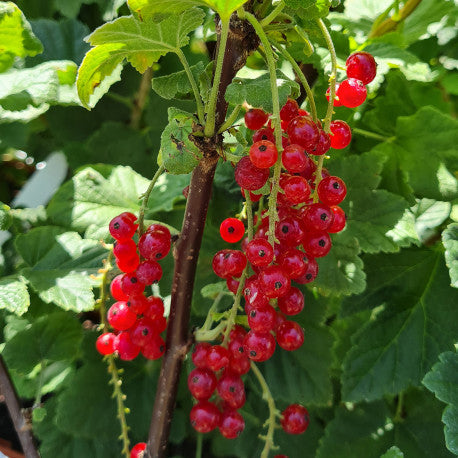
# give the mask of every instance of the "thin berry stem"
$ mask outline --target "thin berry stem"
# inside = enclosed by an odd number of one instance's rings
[[[209,331],[214,320],[213,319],[213,314],[216,310],[220,302],[224,295],[224,293],[220,291],[214,300],[214,301],[207,314],[206,320],[205,321],[203,325],[197,332],[199,331],[206,332],[204,331]]]
[[[373,132],[358,128],[352,128],[352,132],[355,133],[362,135],[366,137],[371,138],[382,141],[383,142],[390,142],[396,137],[387,137]]]
[[[261,372],[254,362],[252,360],[251,364],[251,368],[256,377],[257,378],[262,390],[262,398],[267,402],[269,410],[269,416],[266,422],[268,428],[266,436],[260,436],[265,442],[263,450],[261,454],[261,458],[268,458],[270,450],[275,449],[274,438],[274,434],[276,426],[276,418],[278,415],[278,411],[276,408],[275,402],[265,379]]]
[[[203,439],[203,434],[201,433],[197,433],[196,449],[195,458],[202,458]]]
[[[220,134],[222,133],[231,127],[237,119],[241,110],[242,106],[243,105],[236,105],[236,106],[233,110],[229,116],[219,129],[217,133]]]
[[[265,18],[260,21],[261,26],[264,27],[268,25],[281,13],[285,6],[284,1],[282,0]]]
[[[144,232],[144,217],[145,211],[147,207],[149,198],[152,191],[158,179],[165,170],[165,166],[161,165],[153,177],[146,191],[143,195],[142,203],[139,212],[138,225],[139,223],[139,232],[141,236]]]

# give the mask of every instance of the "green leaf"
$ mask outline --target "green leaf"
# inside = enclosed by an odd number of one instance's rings
[[[79,96],[84,106],[88,107],[89,100],[95,89],[107,76],[112,75],[114,71],[125,59],[133,65],[141,74],[162,56],[170,52],[179,52],[180,48],[188,44],[189,40],[188,34],[199,26],[202,22],[204,13],[198,9],[191,9],[177,16],[172,16],[158,23],[150,22],[140,22],[131,16],[119,18],[112,22],[104,24],[93,32],[88,39],[91,45],[96,46],[87,53],[79,69],[77,84]]]
[[[454,305],[458,299],[458,293],[449,287],[448,275],[441,254],[424,250],[406,250],[394,255],[375,255],[365,258],[366,271],[368,278],[368,288],[364,294],[343,302],[343,312],[347,313],[384,305],[383,309],[377,313],[366,324],[352,339],[353,346],[345,358],[344,367],[342,395],[346,401],[372,400],[381,398],[384,394],[396,394],[411,385],[418,385],[424,375],[435,361],[439,353],[451,348],[458,331],[458,313]]]
[[[26,284],[23,278],[15,275],[7,276],[0,279],[0,309],[5,309],[18,315],[23,315],[27,310],[30,304],[30,299]]]
[[[458,223],[452,223],[443,231],[442,235],[442,239],[445,249],[445,258],[451,279],[451,286],[458,288]]]
[[[154,77],[152,80],[152,88],[157,94],[166,99],[181,98],[192,93],[192,88],[186,73],[184,70],[160,77]],[[205,70],[204,64],[200,60],[197,64],[190,67],[192,73],[196,81],[198,81],[201,75]]]
[[[268,112],[272,112],[272,98],[270,88],[270,81],[269,74],[266,73],[254,79],[240,78],[234,78],[232,82],[227,88],[225,96],[227,102],[234,105],[243,104],[245,101],[254,107],[263,109]],[[276,82],[279,92],[280,106],[284,105],[288,97],[295,98],[299,95],[300,91],[298,83],[290,79],[281,71],[277,69],[277,77]]]
[[[81,325],[77,319],[64,312],[56,312],[39,318],[25,329],[16,333],[6,344],[2,354],[6,361],[8,366],[20,373],[27,374],[33,370],[35,366],[41,362],[48,362],[68,360],[72,360],[76,357],[82,337],[82,329]]]
[[[167,171],[172,174],[188,174],[197,166],[202,154],[195,144],[189,138],[196,120],[193,115],[174,108],[169,108],[168,113],[169,123],[164,130],[161,136],[161,150],[158,159],[158,163],[163,165]]]
[[[66,232],[60,228],[49,226],[44,226],[33,229],[26,234],[16,237],[16,248],[29,267],[22,270],[22,273],[43,301],[47,303],[52,302],[66,310],[73,310],[77,312],[93,309],[95,301],[92,289],[97,283],[89,277],[92,273],[94,276],[102,265],[102,261],[106,256],[106,252],[97,241],[84,239],[76,232]]]
[[[435,233],[434,229],[440,225],[449,217],[451,210],[451,204],[447,202],[436,201],[431,199],[421,199],[416,206],[412,209],[415,216],[415,223],[417,231],[421,239],[425,241]]]
[[[128,0],[129,7],[133,13],[137,14],[138,17],[144,20],[151,18],[158,14],[162,15],[167,14],[176,14],[188,10],[194,6],[202,6],[210,7],[220,15],[223,20],[228,20],[232,13],[248,1],[249,0]]]
[[[140,196],[148,189],[149,181],[128,167],[117,166],[119,167],[105,167],[99,171],[89,166],[79,172],[56,192],[48,207],[48,215],[53,223],[79,231],[89,230],[97,240],[108,235],[108,225],[110,220],[124,211],[138,213],[140,206]],[[175,203],[184,200],[182,193],[183,188],[189,184],[189,178],[185,176],[173,176],[163,173],[159,178],[153,191],[150,196],[146,213],[146,218],[151,218],[153,214],[163,211],[167,212],[173,210]]]
[[[0,47],[1,51],[0,62],[0,72],[3,72],[12,66],[16,57],[20,57],[33,56],[43,51],[41,43],[33,33],[30,25],[21,11],[13,2],[0,2]]]
[[[404,458],[404,454],[402,452],[398,447],[394,446],[393,446],[388,449],[386,453],[385,453],[379,458]]]
[[[10,211],[10,207],[4,203],[0,202],[0,230],[8,230],[12,223],[12,217]]]
[[[221,282],[215,283],[205,285],[201,290],[201,294],[204,298],[215,299],[218,295],[223,294],[228,294],[228,291],[225,280]]]
[[[285,0],[285,6],[286,4],[285,12],[292,14],[300,18],[308,21],[312,20],[316,18],[320,18],[325,17],[329,13],[329,9],[331,5],[331,0]]]

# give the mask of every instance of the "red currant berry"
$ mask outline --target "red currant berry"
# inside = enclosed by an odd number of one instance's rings
[[[335,86],[335,97],[333,102],[333,106],[336,107],[338,107],[342,105],[339,100],[338,95],[338,93],[339,83],[336,83]],[[329,87],[326,92],[326,98],[329,103],[331,88]]]
[[[279,240],[281,245],[285,249],[284,244],[288,247],[298,246],[304,235],[303,231],[301,227],[300,222],[297,218],[293,217],[287,217],[282,219],[276,224],[276,228],[275,232],[276,236]]]
[[[343,121],[338,120],[331,122],[330,126],[331,134],[331,147],[335,149],[343,149],[349,145],[352,137],[351,133],[351,129],[347,123]]]
[[[213,393],[215,389],[217,384],[217,380],[213,372],[206,368],[196,368],[189,374],[187,382],[189,390],[192,396],[198,400],[206,400],[210,398]]]
[[[136,276],[139,281],[140,282],[146,285],[151,285],[155,283],[159,282],[162,277],[163,272],[160,264],[155,261],[143,261],[138,267],[136,271]]]
[[[240,282],[237,280],[233,278],[227,278],[226,281],[227,286],[228,290],[234,294],[237,294],[238,289]]]
[[[124,274],[121,280],[121,286],[123,293],[129,296],[142,294],[144,290],[146,285],[138,280],[137,276],[133,274]]]
[[[125,273],[131,273],[135,271],[139,264],[139,258],[137,254],[136,253],[133,257],[124,259],[116,259],[116,263],[119,270]]]
[[[311,190],[309,185],[306,179],[301,176],[294,175],[289,177],[282,181],[281,186],[284,192],[286,198],[291,204],[295,205],[306,202],[310,196]]]
[[[137,294],[139,295],[135,295],[129,296],[127,302],[126,300],[127,305],[132,312],[138,315],[140,315],[144,313],[148,307],[149,303],[146,297],[142,294]]]
[[[287,319],[285,315],[280,311],[277,311],[276,316],[276,320],[274,330],[276,332],[281,324],[288,320]]]
[[[233,339],[232,338],[229,342],[228,349],[230,353],[230,358],[237,358],[245,356],[244,351],[243,345],[243,341],[245,336],[242,337]],[[245,334],[246,336],[246,331]]]
[[[291,287],[288,293],[284,296],[278,299],[278,306],[281,311],[286,315],[296,315],[302,311],[304,307],[304,297],[302,293],[299,289],[295,287]]]
[[[113,354],[115,350],[114,346],[115,336],[116,335],[110,332],[106,332],[108,333],[104,333],[97,338],[96,344],[96,348],[99,353],[103,355],[108,355]]]
[[[196,344],[194,350],[192,354],[192,360],[195,366],[199,368],[204,368],[208,367],[207,364],[207,356],[211,347],[211,345],[207,342],[201,342]]]
[[[333,223],[329,229],[328,230],[329,233],[335,233],[339,232],[343,230],[346,224],[346,217],[345,213],[340,207],[336,206],[332,206],[330,207],[334,214],[334,219]]]
[[[324,154],[328,152],[331,146],[331,139],[329,135],[321,129],[320,130],[319,137],[319,141],[317,146],[313,154],[318,156]]]
[[[228,366],[229,362],[229,352],[226,348],[219,345],[213,345],[208,351],[206,358],[206,366],[212,370],[212,371],[216,372]]]
[[[131,238],[127,240],[122,242],[117,242],[114,244],[113,253],[115,257],[119,260],[123,260],[131,258],[137,256],[137,247],[135,243]]]
[[[258,281],[254,277],[246,280],[245,286],[243,291],[244,297],[246,301],[246,306],[248,305],[251,307],[261,307],[269,304],[269,300],[264,293]]]
[[[151,339],[151,335],[157,334],[157,327],[154,321],[146,317],[143,317],[135,322],[135,323],[130,330],[131,339],[134,344],[142,347],[146,345]]]
[[[143,453],[146,448],[147,444],[143,442],[139,443],[137,443],[132,449],[130,453],[130,458],[143,458]]]
[[[275,344],[275,339],[270,333],[260,334],[253,331],[249,331],[244,340],[244,346],[245,352],[250,359],[256,361],[260,362],[265,361],[271,358],[275,350],[276,342]]]
[[[218,381],[217,386],[217,390],[219,395],[226,403],[226,404],[232,408],[237,409],[241,408],[245,403],[246,398],[244,384],[242,380],[238,375],[228,372],[226,372]]]
[[[290,351],[294,351],[301,347],[304,341],[304,334],[303,330],[297,322],[287,320],[277,328],[276,337],[278,345],[285,350]]]
[[[289,278],[294,279],[299,277],[304,274],[307,268],[307,264],[308,260],[304,252],[295,248],[291,248],[281,254],[277,259],[278,264],[279,264]]]
[[[321,202],[325,204],[330,206],[337,205],[343,201],[346,195],[346,186],[343,180],[338,177],[334,176],[329,176],[323,179],[322,179],[318,186],[318,196]]]
[[[140,347],[134,344],[131,339],[129,332],[123,331],[117,335],[115,340],[114,347],[119,356],[121,360],[132,360],[136,358],[140,352]]]
[[[240,241],[243,237],[245,232],[245,228],[243,222],[236,218],[227,218],[220,224],[220,234],[223,240],[229,243],[236,243]]]
[[[274,252],[272,247],[268,241],[264,239],[253,239],[247,244],[245,252],[249,262],[254,266],[263,267],[269,265],[273,260],[274,256]]]
[[[310,205],[306,206],[302,212],[302,221],[305,228],[309,231],[327,231],[331,226],[333,221],[334,215],[331,209],[326,205],[319,203],[315,203]]]
[[[223,437],[227,439],[234,439],[238,437],[243,431],[245,427],[245,423],[243,417],[240,413],[233,409],[227,409],[222,413],[219,428],[219,429]]]
[[[235,325],[231,330],[229,336],[231,340],[241,339],[243,340],[247,333],[247,331],[240,325]]]
[[[259,282],[260,286],[264,293],[268,298],[277,298],[282,296],[286,294],[290,287],[290,280],[283,270],[280,266],[268,266],[260,272],[259,277]]]
[[[212,262],[212,266],[215,273],[218,276],[225,279],[233,277],[239,277],[242,273],[245,268],[247,261],[246,256],[240,251],[236,250],[232,250],[226,249],[227,250],[222,250],[215,254]]]
[[[250,368],[250,360],[246,355],[237,357],[233,357],[232,354],[230,358],[229,368],[232,373],[239,375],[243,375],[249,372]]]
[[[306,284],[311,282],[317,277],[318,273],[318,265],[315,259],[309,256],[304,256],[304,259],[306,259],[306,270],[301,276],[293,278],[295,282],[301,284]]]
[[[270,305],[266,305],[265,307],[259,308],[253,308],[248,314],[248,324],[252,331],[259,333],[266,333],[274,329],[276,317],[276,312],[274,308]]]
[[[297,116],[298,116],[298,112],[299,108],[298,104],[295,100],[291,99],[288,99],[285,105],[281,108],[280,113],[280,120],[289,122],[290,121]]]
[[[149,340],[141,350],[142,355],[147,359],[152,360],[156,360],[160,358],[165,352],[165,343],[162,337],[157,334],[153,334]]]
[[[346,63],[347,69],[347,76],[350,78],[355,78],[361,81],[365,84],[369,84],[375,78],[376,74],[377,65],[372,55],[366,52],[357,52],[350,55],[347,59]]]
[[[308,232],[304,238],[303,242],[303,246],[306,253],[314,258],[326,256],[329,252],[332,246],[330,238],[328,232]]]
[[[314,174],[315,172],[317,167],[314,161],[308,156],[307,157],[307,162],[306,167],[300,174],[300,176],[304,177],[305,179],[310,180]]]
[[[192,427],[197,431],[201,433],[207,433],[211,431],[217,427],[220,422],[220,418],[221,414],[217,407],[213,403],[206,401],[200,401],[191,409],[190,414],[190,419]]]
[[[359,80],[354,78],[350,78],[343,81],[340,85],[338,93],[339,99],[342,105],[349,108],[354,108],[360,106],[366,100],[367,94],[367,90],[364,84]]]
[[[268,114],[261,109],[251,109],[247,111],[244,118],[245,120],[246,127],[251,130],[257,130],[263,127],[263,125],[267,122],[268,118]]]
[[[273,129],[269,127],[263,127],[265,128],[260,129],[255,132],[254,133],[252,139],[253,143],[263,140],[267,140],[273,143],[275,143],[275,138]]]
[[[277,149],[273,143],[267,140],[262,140],[255,143],[250,147],[249,154],[250,159],[253,164],[257,167],[261,169],[268,169],[276,163],[278,157],[278,153]]]
[[[112,281],[110,285],[110,291],[111,295],[115,300],[120,301],[127,301],[128,299],[128,295],[127,295],[122,291],[121,286],[121,282],[123,275],[124,274],[118,274]]]
[[[292,404],[287,407],[282,413],[281,425],[284,431],[290,434],[301,434],[305,432],[309,424],[309,416],[308,412],[306,408],[298,404]]]
[[[308,117],[304,117],[298,116],[291,120],[288,126],[287,132],[289,137],[290,142],[293,144],[297,144],[303,147],[307,152],[311,152],[315,150],[319,140],[319,132],[318,128],[314,122]]]
[[[152,231],[148,231],[140,237],[138,244],[139,252],[145,259],[153,261],[157,261],[165,257],[169,253],[171,246],[171,242],[170,233],[167,229],[167,232],[160,230],[156,230]]]
[[[159,320],[163,317],[165,311],[164,308],[164,303],[160,297],[152,296],[147,297],[147,304],[146,308],[143,312],[144,316],[148,317],[154,321]]]
[[[307,157],[304,150],[301,146],[294,144],[285,147],[282,153],[282,162],[284,167],[288,172],[293,173],[299,173],[303,171],[307,168]]]
[[[109,229],[110,233],[114,239],[120,242],[126,241],[132,238],[138,226],[139,225],[135,224],[136,216],[129,212],[124,212],[112,219],[109,224]]]
[[[239,186],[242,188],[253,191],[262,188],[267,181],[269,177],[269,169],[261,169],[257,167],[253,164],[248,156],[243,156],[239,161],[236,166],[234,171],[235,179]]]
[[[135,313],[130,310],[126,302],[122,301],[118,301],[113,304],[108,311],[107,316],[108,321],[113,328],[117,330],[125,330],[130,328],[135,322],[137,317]]]

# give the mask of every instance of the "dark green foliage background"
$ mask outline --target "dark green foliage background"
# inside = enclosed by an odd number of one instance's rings
[[[355,128],[351,145],[343,151],[332,151],[325,167],[345,180],[349,192],[342,206],[348,215],[347,229],[334,237],[332,253],[320,261],[320,274],[310,288],[303,287],[307,305],[297,320],[305,329],[305,346],[292,354],[278,350],[271,361],[260,365],[280,410],[294,402],[304,403],[311,413],[311,424],[304,436],[290,437],[279,431],[274,438],[282,453],[294,458],[450,457],[458,454],[458,357],[454,346],[458,343],[458,132],[457,109],[458,9],[452,0],[424,0],[397,30],[376,38],[367,38],[391,1],[346,0],[329,11],[329,2],[322,0],[285,0],[287,13],[293,14],[307,31],[316,51],[308,57],[298,36],[288,31],[289,51],[299,63],[313,64],[319,75],[313,88],[320,117],[325,117],[329,54],[312,18],[328,16],[340,66],[355,49],[371,51],[378,61],[378,76],[370,86],[368,101],[358,109],[335,108],[335,116]],[[22,398],[33,399],[41,382],[46,416],[34,426],[43,457],[89,457],[106,458],[120,456],[119,427],[105,363],[95,350],[95,301],[99,295],[97,273],[107,252],[98,241],[109,241],[107,223],[122,211],[139,212],[140,198],[157,168],[157,157],[170,106],[191,114],[196,110],[177,56],[169,53],[153,65],[154,77],[139,128],[130,126],[134,99],[142,76],[127,63],[120,78],[90,112],[80,105],[73,84],[77,67],[90,47],[83,39],[98,26],[130,12],[123,0],[30,0],[17,2],[43,47],[35,42],[0,72],[0,228],[13,236],[0,247],[0,349]],[[192,307],[192,325],[201,325],[212,300],[200,294],[201,287],[219,281],[211,271],[212,254],[226,246],[217,232],[221,220],[240,212],[242,203],[230,163],[219,161],[200,257]],[[140,359],[132,363],[122,363],[131,442],[146,441],[160,363]],[[247,430],[235,441],[226,441],[215,431],[204,438],[204,456],[249,458],[259,456],[263,443],[256,439],[268,414],[255,377],[246,376],[247,402],[243,409]],[[69,164],[68,181],[61,186],[45,209],[9,209],[8,205],[39,162],[55,151],[63,151]],[[162,221],[179,231],[185,203],[182,190],[189,182],[189,174],[169,174],[162,176],[148,203],[146,219]],[[192,403],[185,383],[192,364],[185,362],[170,440],[170,457],[193,457],[196,437],[187,419]],[[250,82],[264,62],[258,52],[248,59],[247,71],[228,88],[227,99],[232,104],[247,102],[269,109],[272,101],[265,74]],[[183,49],[205,99],[208,95],[209,64],[215,38],[212,16],[207,11],[202,30],[208,38],[207,45],[197,32]],[[282,67],[280,97],[297,96],[299,88],[287,66]],[[160,289],[163,297],[170,295],[173,261],[166,258]],[[171,153],[170,172],[188,171],[192,160],[174,163]],[[241,128],[234,154],[241,155],[247,131]],[[26,151],[29,161],[17,157],[16,150]],[[18,31],[28,26],[18,15]],[[11,86],[21,76],[23,85]],[[227,297],[220,307],[231,305]]]

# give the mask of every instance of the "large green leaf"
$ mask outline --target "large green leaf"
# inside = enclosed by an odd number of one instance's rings
[[[458,288],[458,223],[451,223],[442,234],[442,240],[446,250],[445,253],[445,257],[447,266],[448,266],[451,279],[451,286]]]
[[[442,420],[445,425],[444,431],[447,448],[456,455],[458,455],[458,354],[455,352],[444,352],[439,357],[440,362],[436,363],[423,379],[423,384],[431,391],[435,394],[437,398],[450,405],[444,411]]]
[[[395,394],[411,385],[418,385],[424,375],[430,368],[440,353],[452,347],[458,331],[458,311],[454,305],[458,299],[458,293],[450,287],[448,273],[443,261],[442,254],[424,249],[406,250],[394,255],[375,255],[365,258],[366,271],[368,278],[368,288],[362,295],[344,301],[344,313],[352,312],[384,305],[384,309],[373,315],[366,324],[352,339],[353,346],[345,358],[342,393],[345,400],[352,401],[380,399],[384,394]]]
[[[7,70],[14,62],[15,57],[20,57],[33,56],[43,51],[41,43],[33,33],[30,25],[21,11],[13,2],[0,2],[0,47],[1,51],[0,60],[0,72]]]
[[[2,353],[8,365],[19,373],[26,374],[32,371],[37,364],[57,361],[72,360],[76,357],[82,337],[82,329],[81,325],[77,319],[64,312],[56,312],[39,318],[33,323],[17,333],[9,340],[8,340]]]
[[[398,447],[394,446],[389,448],[386,453],[385,453],[379,458],[404,458],[404,454],[402,452]]]
[[[318,18],[325,17],[329,13],[329,9],[331,5],[331,0],[285,0],[285,6],[286,4],[285,12],[292,14],[304,20],[309,21]]]
[[[118,65],[122,63],[125,59],[133,65],[138,71],[143,72],[162,56],[170,52],[179,52],[180,48],[188,44],[189,40],[188,34],[199,26],[202,22],[204,12],[198,9],[191,9],[177,16],[172,16],[160,22],[142,22],[131,16],[119,18],[112,22],[104,24],[93,32],[88,39],[91,45],[96,46],[87,53],[79,70],[77,84],[79,96],[84,106],[89,107],[89,100],[95,89],[107,76],[111,75]]]
[[[10,312],[20,315],[24,314],[27,310],[30,304],[30,299],[26,284],[23,278],[14,275],[3,277],[0,280],[0,309],[5,309]]]
[[[85,310],[90,310],[94,307],[95,301],[92,289],[98,283],[89,276],[96,273],[102,265],[102,259],[106,256],[106,252],[96,240],[83,240],[77,232],[66,232],[60,228],[49,226],[44,226],[33,229],[24,235],[19,235],[16,240],[16,248],[29,267],[22,270],[24,276],[46,304],[52,302],[66,310],[73,310],[79,312]]]

